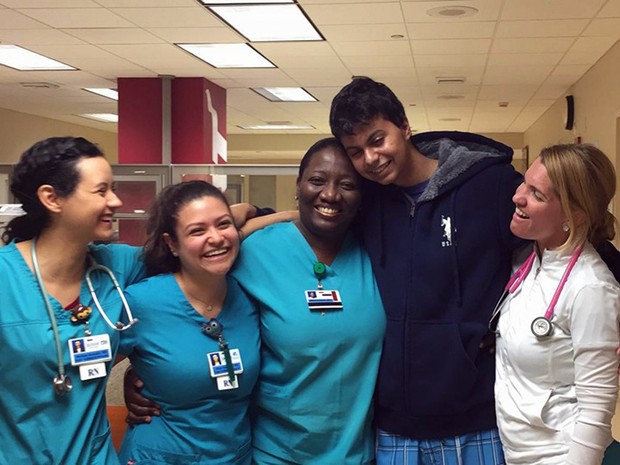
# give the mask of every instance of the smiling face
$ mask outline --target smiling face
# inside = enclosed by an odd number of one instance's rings
[[[411,169],[410,165],[411,159],[410,152],[411,148],[409,123],[406,119],[401,127],[396,126],[393,122],[379,115],[368,124],[359,125],[355,134],[344,134],[340,139],[357,172],[365,178],[383,185],[393,184],[400,185],[408,185],[405,179],[409,176]]]
[[[553,249],[563,245],[569,234],[562,230],[563,225],[568,221],[545,167],[538,157],[525,174],[524,182],[518,187],[513,197],[516,208],[511,221],[510,228],[515,235],[521,238],[536,241],[540,249]]]
[[[112,239],[113,233],[113,227],[112,218],[115,211],[123,204],[113,191],[113,179],[111,167],[103,157],[81,158],[76,166],[80,179],[74,191],[66,197],[59,199],[61,206],[60,213],[56,221],[58,225],[62,227],[74,238],[88,241],[108,241]]]
[[[343,238],[355,217],[360,206],[361,196],[358,176],[346,155],[342,150],[334,146],[328,146],[314,153],[297,182],[297,193],[299,201],[300,225],[302,231],[306,237],[322,238],[331,237],[339,239]]]
[[[229,209],[226,204],[219,199],[211,196],[204,196],[184,204],[178,211],[175,231],[177,236],[175,241],[167,233],[164,237],[172,252],[177,254],[183,270],[192,273],[200,273],[205,272],[215,275],[224,275],[229,271],[237,256],[239,249],[239,236]]]

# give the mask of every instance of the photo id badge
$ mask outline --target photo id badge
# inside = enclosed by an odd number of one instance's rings
[[[319,289],[315,290],[305,290],[305,297],[310,311],[314,312],[339,311],[343,310],[343,306],[339,292],[336,290],[322,290]]]
[[[71,365],[76,366],[90,364],[95,364],[110,361],[112,357],[110,339],[108,334],[103,334],[99,335],[86,336],[82,338],[69,339],[68,342],[70,354]]]
[[[212,352],[207,354],[207,358],[209,366],[211,377],[216,378],[225,376],[228,380],[228,375],[224,351],[219,351],[217,352]],[[230,349],[231,360],[233,365],[234,373],[237,374],[243,373],[243,367],[239,349]],[[232,389],[235,387],[228,387],[228,389]],[[219,387],[219,380],[218,385]]]

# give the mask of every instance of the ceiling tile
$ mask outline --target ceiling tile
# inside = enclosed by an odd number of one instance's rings
[[[410,39],[461,39],[484,38],[489,38],[493,37],[495,28],[495,22],[489,21],[487,22],[474,22],[452,23],[449,26],[443,23],[430,23],[408,22],[407,27]]]
[[[401,68],[410,64],[413,70],[413,65],[411,57],[404,57],[400,55],[393,56],[391,55],[372,55],[370,56],[347,56],[341,57],[342,62],[348,67],[354,67],[371,69],[376,68],[392,67]]]
[[[355,42],[331,42],[331,45],[335,51],[339,56],[355,56],[378,55],[404,55],[408,56],[411,54],[411,50],[409,42],[404,40],[393,40],[391,41],[369,41],[365,42],[361,41]]]
[[[538,0],[505,0],[501,18],[502,20],[547,19],[568,19],[589,18],[596,14],[596,13],[606,0],[546,0],[542,1]]]
[[[413,53],[417,55],[436,54],[452,54],[459,53],[468,54],[487,53],[491,45],[491,39],[437,39],[433,40],[412,40],[411,42]]]
[[[571,37],[580,34],[588,24],[588,19],[576,19],[572,20],[533,20],[511,21],[500,21],[497,26],[496,37],[501,38],[547,37]]]
[[[82,28],[121,27],[131,27],[134,25],[109,10],[102,8],[79,8],[37,9],[20,9],[18,11],[30,17],[55,28]]]
[[[76,29],[63,29],[64,32],[91,44],[144,44],[161,43],[164,41],[142,29],[134,28],[90,28],[84,29],[78,28]]]
[[[84,42],[77,38],[58,30],[49,28],[43,29],[0,29],[0,41],[27,47],[29,45],[36,44],[59,45],[70,45],[83,44]]]
[[[168,28],[151,28],[145,29],[154,35],[170,43],[242,43],[246,40],[230,28],[221,25],[214,27],[198,27],[184,28],[180,27]]]
[[[304,6],[304,10],[308,13],[313,23],[321,29],[325,25],[339,25],[391,23],[398,23],[403,21],[401,6],[397,1],[392,3],[375,3],[351,4],[308,5]]]
[[[7,7],[16,9],[23,8],[99,8],[102,6],[93,0],[2,0],[2,4]]]
[[[566,54],[560,64],[594,64],[600,57],[606,53],[609,49],[618,40],[613,37],[582,37],[577,39],[575,43]]]
[[[38,21],[16,11],[7,9],[0,9],[0,29],[45,29],[47,26]]]
[[[483,85],[491,86],[504,84],[529,85],[539,85],[550,75],[553,69],[553,65],[539,65],[535,66],[527,65],[516,65],[512,66],[488,66],[483,80]]]
[[[491,53],[540,53],[544,52],[555,53],[563,53],[567,51],[574,42],[574,38],[500,38],[493,41]]]
[[[586,29],[583,34],[585,36],[604,36],[615,37],[616,39],[620,38],[620,18],[605,18],[603,19],[594,19],[589,25]]]
[[[607,17],[611,17],[620,18],[620,0],[609,0],[601,10],[597,16],[603,18]]]
[[[557,64],[562,59],[563,55],[562,53],[498,53],[489,55],[488,66],[498,66],[521,65],[550,65]]]
[[[471,66],[484,66],[488,55],[482,54],[463,54],[461,55],[418,55],[414,57],[416,67],[431,67],[444,66],[448,67]]]
[[[193,7],[173,8],[114,8],[110,10],[136,25],[147,28],[166,27],[178,28],[179,27],[221,27],[224,23],[202,6],[197,4]]]
[[[362,28],[357,25],[340,26],[326,25],[320,27],[320,31],[325,38],[329,41],[339,42],[356,41],[368,41],[373,40],[381,41],[390,40],[391,35],[398,34],[406,36],[407,32],[404,24],[400,23],[393,23],[391,24],[370,24],[366,25]]]

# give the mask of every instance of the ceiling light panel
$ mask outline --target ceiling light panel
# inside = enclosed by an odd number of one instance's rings
[[[299,87],[270,87],[266,88],[252,88],[252,90],[273,102],[316,102],[317,100],[304,89]]]
[[[103,122],[114,123],[118,123],[118,115],[110,113],[87,113],[85,114],[81,114],[77,115],[77,116]]]
[[[295,0],[200,0],[202,4],[207,6],[214,5],[224,5],[257,4],[263,4],[267,3],[272,4],[291,4],[295,3]]]
[[[83,88],[83,90],[114,100],[118,100],[118,92],[116,89],[106,88]]]
[[[8,67],[23,71],[36,71],[41,70],[45,71],[68,70],[75,70],[75,68],[60,62],[17,46],[13,45],[0,45],[0,64],[4,65]]]
[[[275,68],[275,65],[268,60],[250,46],[246,44],[176,44],[181,48],[216,68]]]
[[[286,124],[288,125],[280,124],[274,124],[270,125],[239,125],[238,127],[245,130],[306,130],[315,129],[314,126],[308,125],[302,125]]]
[[[253,42],[284,41],[319,41],[324,39],[298,5],[292,4],[273,5],[269,4],[259,4],[255,5],[241,5],[209,6],[208,9],[218,16],[244,37]]]

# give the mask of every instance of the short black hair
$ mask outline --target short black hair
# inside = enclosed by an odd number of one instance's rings
[[[355,77],[353,81],[340,90],[332,101],[329,118],[331,131],[335,137],[339,139],[343,136],[355,134],[360,125],[368,124],[377,117],[382,117],[390,121],[398,127],[402,127],[406,117],[403,105],[389,87],[368,77]]]
[[[309,163],[314,155],[325,148],[332,147],[346,154],[345,149],[338,139],[334,137],[329,137],[320,140],[314,143],[307,151],[302,158],[300,162],[298,174],[298,179],[301,179],[306,168]]]

